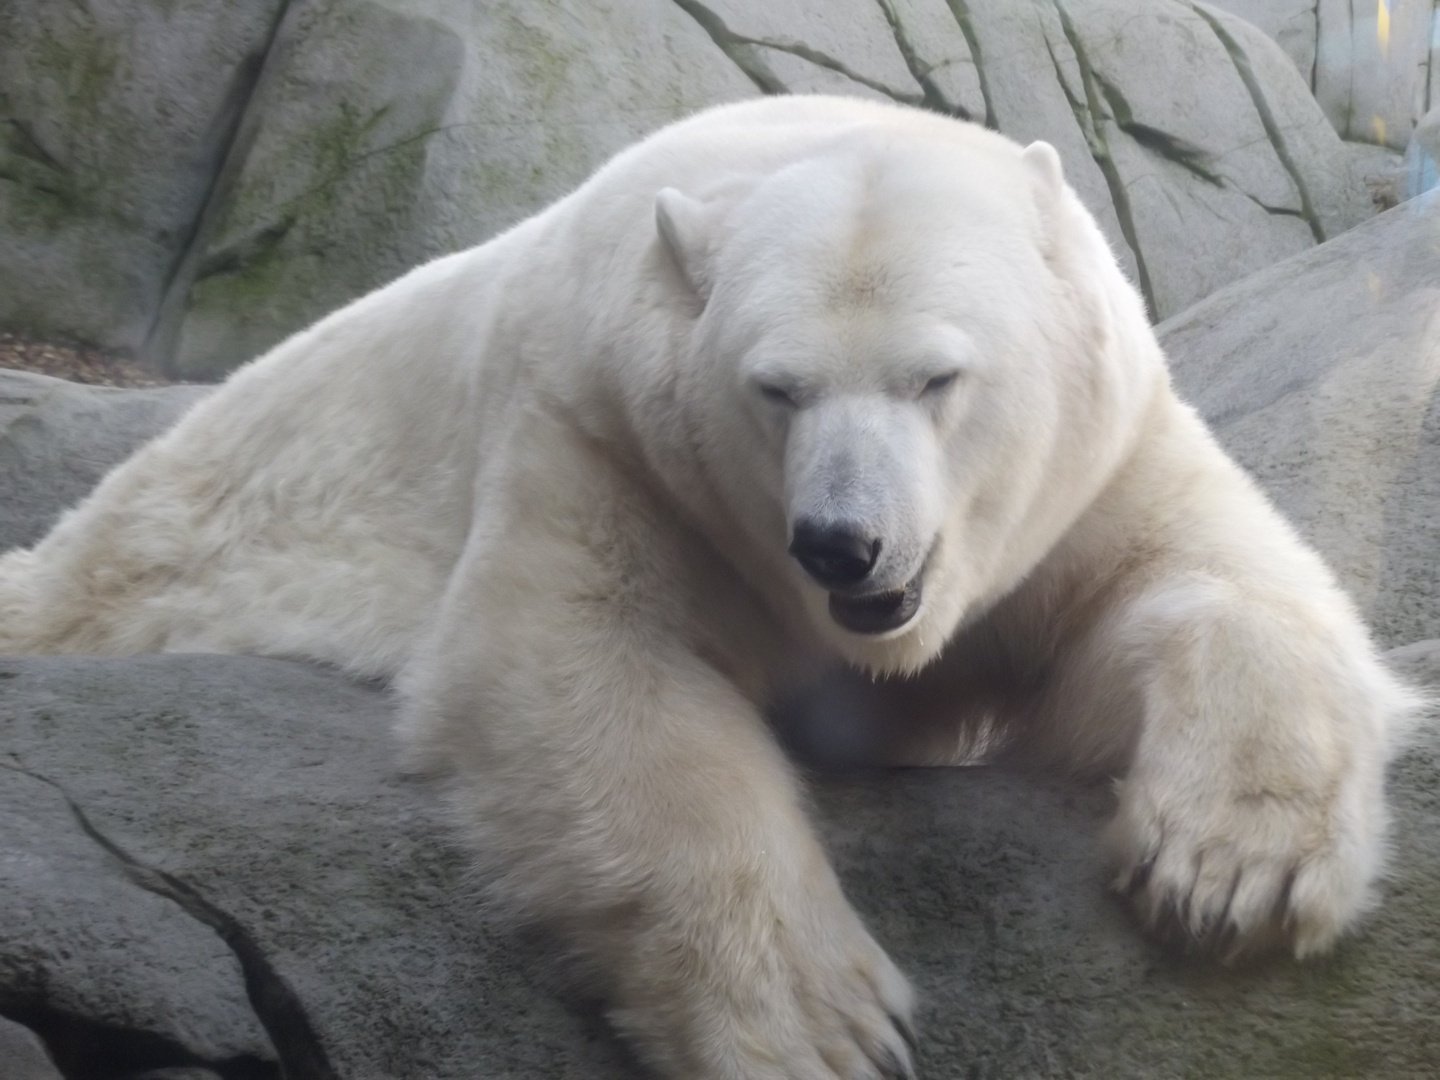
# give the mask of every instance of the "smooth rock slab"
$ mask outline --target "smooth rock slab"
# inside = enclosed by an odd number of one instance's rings
[[[130,659],[38,658],[0,660],[0,761],[21,761],[44,797],[63,789],[98,833],[141,866],[170,875],[245,932],[262,960],[261,985],[287,987],[311,1031],[275,1047],[291,1076],[304,1080],[440,1080],[475,1076],[581,1078],[634,1075],[593,1012],[575,1011],[534,983],[542,969],[509,933],[488,928],[432,792],[397,775],[387,695],[322,669],[254,658],[173,655]],[[193,920],[179,920],[204,931],[204,953],[174,933],[137,919],[128,934],[113,933],[113,948],[90,958],[89,979],[154,983],[158,994],[189,995],[149,954],[211,960],[220,939]],[[31,894],[0,888],[0,925],[26,926],[25,940],[0,943],[6,965],[24,960],[48,910],[53,935],[95,936],[114,923],[64,905],[74,884],[35,878]],[[20,859],[42,857],[51,842],[37,820],[35,836],[0,829],[0,844],[18,844]],[[128,1016],[106,1013],[111,1022],[139,1028],[153,1019],[137,1007]],[[62,814],[53,821],[56,846],[74,843],[73,828]],[[7,812],[28,819],[33,804],[0,794]],[[98,864],[93,891],[103,890],[105,851],[90,846]],[[176,909],[172,901],[141,892],[160,908]]]
[[[1249,22],[1279,44],[1308,84],[1316,63],[1317,19],[1317,0],[1211,0],[1211,6],[1227,11]]]
[[[1216,293],[1158,328],[1179,390],[1209,420],[1229,452],[1246,466],[1306,538],[1318,547],[1386,645],[1440,637],[1440,306],[1440,198],[1433,193],[1403,204],[1337,239]]]
[[[1404,149],[1416,119],[1440,102],[1433,69],[1436,44],[1433,0],[1378,0],[1358,4],[1351,0],[1316,0],[1318,36],[1313,85],[1316,98],[1342,137]]]
[[[110,468],[170,425],[211,387],[183,386],[136,390],[89,386],[36,374],[0,369],[0,551],[36,542],[49,530],[61,512],[86,496]]]

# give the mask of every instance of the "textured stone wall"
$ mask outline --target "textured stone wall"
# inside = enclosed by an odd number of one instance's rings
[[[215,378],[328,311],[432,256],[483,241],[568,190],[619,148],[698,107],[762,93],[837,92],[896,100],[983,122],[1021,140],[1050,140],[1158,319],[1173,314],[1219,287],[1347,229],[1371,213],[1371,185],[1393,162],[1359,154],[1336,135],[1376,140],[1370,113],[1383,118],[1386,144],[1403,147],[1411,122],[1400,104],[1428,86],[1429,30],[1410,0],[1392,0],[1386,65],[1364,56],[1362,19],[1336,24],[1327,7],[1237,0],[1214,7],[1177,0],[624,0],[611,3],[442,0],[275,0],[239,5],[217,0],[89,0],[82,4],[10,0],[0,17],[0,328],[132,350],[152,368],[192,378]],[[1342,37],[1351,67],[1329,64]]]

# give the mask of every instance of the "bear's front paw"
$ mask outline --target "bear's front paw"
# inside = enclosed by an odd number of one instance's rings
[[[610,1019],[633,1040],[663,1076],[702,1080],[900,1080],[915,1077],[910,1053],[913,995],[906,981],[842,899],[839,905],[814,898],[780,909],[717,912],[684,928],[671,927],[645,944]]]
[[[1242,791],[1232,783],[1207,784],[1193,772],[1183,780],[1135,774],[1119,785],[1120,807],[1106,837],[1120,867],[1114,886],[1131,900],[1148,929],[1188,949],[1217,952],[1228,962],[1244,954],[1278,946],[1291,948],[1298,958],[1328,949],[1370,906],[1371,884],[1379,870],[1383,845],[1384,806],[1380,778],[1365,782],[1353,775],[1345,781]]]

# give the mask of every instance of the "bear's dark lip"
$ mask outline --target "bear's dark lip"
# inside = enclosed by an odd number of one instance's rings
[[[879,634],[902,627],[912,619],[919,609],[922,595],[921,577],[917,576],[899,589],[858,596],[831,593],[829,597],[829,609],[832,619],[845,629],[861,634]]]

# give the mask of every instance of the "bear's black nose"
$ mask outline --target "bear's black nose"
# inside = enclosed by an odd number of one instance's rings
[[[867,536],[860,528],[845,524],[820,524],[808,519],[802,519],[795,524],[789,552],[816,581],[828,589],[855,586],[864,580],[875,566],[881,547],[881,540]]]

